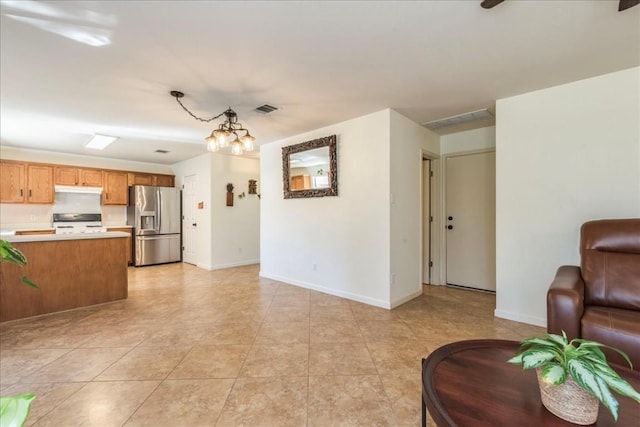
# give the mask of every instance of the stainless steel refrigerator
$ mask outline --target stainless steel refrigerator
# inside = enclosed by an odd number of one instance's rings
[[[127,210],[127,224],[134,226],[134,266],[140,266],[181,261],[181,192],[178,188],[135,185],[129,188],[129,202]]]

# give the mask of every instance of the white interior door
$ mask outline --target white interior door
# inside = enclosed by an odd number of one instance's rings
[[[197,239],[197,226],[196,215],[197,203],[196,199],[197,175],[184,176],[183,185],[183,193],[182,191],[183,200],[183,261],[192,264],[197,264],[197,259],[196,245]]]
[[[495,291],[495,151],[450,157],[446,161],[446,215],[444,223],[446,228],[446,280],[448,284]]]

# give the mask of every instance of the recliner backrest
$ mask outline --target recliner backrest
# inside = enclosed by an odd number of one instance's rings
[[[584,223],[581,229],[581,269],[583,278],[585,282],[585,304],[636,310],[640,311],[640,218],[631,219],[597,220]]]

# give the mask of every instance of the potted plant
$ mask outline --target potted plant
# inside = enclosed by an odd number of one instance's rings
[[[16,396],[0,396],[0,426],[7,427],[19,427],[23,426],[30,411],[31,402],[36,396],[32,393],[29,393]],[[17,249],[12,246],[10,242],[0,239],[0,262],[8,262],[22,267],[27,264],[26,257]],[[26,284],[35,288],[40,288],[25,276],[20,279]]]
[[[640,402],[640,394],[626,381],[619,376],[609,365],[601,348],[608,348],[621,354],[631,368],[630,358],[620,350],[597,342],[577,338],[569,341],[563,330],[562,335],[546,334],[544,338],[530,338],[523,341],[515,357],[507,362],[522,365],[524,370],[536,368],[541,392],[541,399],[544,406],[555,415],[573,423],[585,425],[596,423],[598,409],[598,401],[602,402],[609,410],[617,422],[620,405],[611,391]]]

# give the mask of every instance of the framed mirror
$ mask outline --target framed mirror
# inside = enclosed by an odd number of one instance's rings
[[[338,196],[337,171],[337,163],[336,134],[317,139],[282,148],[284,199],[334,196]]]

